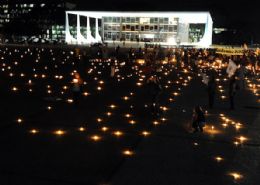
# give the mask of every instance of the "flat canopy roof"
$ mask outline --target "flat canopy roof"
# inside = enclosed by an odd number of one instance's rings
[[[180,17],[182,21],[182,22],[197,23],[205,23],[209,20],[207,19],[210,18],[212,22],[212,20],[209,12],[192,12],[194,11],[188,12],[190,11],[184,12],[175,12],[177,11],[171,12],[167,12],[149,11],[139,12],[131,11],[133,12],[127,11],[66,11],[66,14],[72,14],[84,16],[88,16],[97,18],[101,18],[104,16],[108,16],[113,17],[117,16],[118,17],[126,17],[124,16],[131,17]]]

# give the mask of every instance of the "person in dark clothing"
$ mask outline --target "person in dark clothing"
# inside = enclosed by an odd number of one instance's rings
[[[201,107],[200,106],[196,106],[193,111],[192,122],[192,126],[194,129],[193,133],[194,131],[194,133],[199,131],[199,129],[202,133],[203,132],[203,128],[205,125],[206,120],[205,117],[204,112],[203,112]]]
[[[115,56],[118,60],[119,58],[120,46],[118,45],[115,49]]]
[[[152,112],[153,114],[157,114],[158,115],[160,111],[159,110],[159,96],[162,89],[158,78],[157,76],[151,76],[147,81],[147,82],[149,89],[151,97],[151,106]]]
[[[216,82],[214,74],[213,73],[210,77],[208,84],[207,90],[208,92],[209,104],[209,108],[213,108],[215,96],[216,90]]]
[[[234,74],[230,79],[229,84],[229,95],[230,105],[230,109],[233,110],[234,108],[234,97],[236,93],[237,88],[236,85],[236,79]]]
[[[79,105],[80,100],[81,96],[82,86],[81,88],[82,84],[82,80],[79,74],[80,73],[75,73],[75,76],[72,82],[73,84],[72,88],[73,94],[73,100],[76,107],[80,106]]]
[[[188,61],[189,59],[188,52],[189,51],[185,50],[184,57],[184,62],[185,66],[187,66],[189,62]]]

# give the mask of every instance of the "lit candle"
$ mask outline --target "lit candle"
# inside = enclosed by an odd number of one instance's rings
[[[126,117],[128,118],[132,116],[129,114],[125,114],[125,118]]]
[[[134,120],[130,120],[129,123],[132,124],[132,125],[136,123]]]
[[[54,131],[54,134],[59,135],[64,135],[65,133],[65,131],[61,130],[58,130]]]
[[[78,130],[82,132],[86,130],[85,127],[79,127],[79,129]]]
[[[143,136],[147,136],[150,135],[150,132],[146,131],[143,131],[142,134]]]
[[[124,134],[120,131],[115,131],[113,134],[119,137],[120,136],[122,136]]]
[[[129,100],[129,97],[125,96],[122,98],[125,100]]]
[[[69,103],[73,103],[73,99],[67,99],[68,104]]]
[[[134,154],[133,151],[129,150],[125,150],[124,149],[123,154],[127,156],[132,156]]]
[[[247,137],[241,136],[237,138],[240,140],[241,144],[242,143],[247,140],[249,139],[245,138]]]
[[[158,125],[160,123],[157,121],[153,121],[154,126],[155,125]]]
[[[223,158],[219,156],[218,156],[214,158],[217,162],[219,162],[223,161]]]
[[[105,132],[108,130],[108,127],[102,127],[101,130]]]
[[[113,104],[111,104],[110,107],[112,109],[114,109],[116,106]]]
[[[17,87],[13,87],[12,89],[13,91],[17,91],[19,89]]]
[[[243,178],[243,176],[237,172],[233,172],[229,174],[231,176],[235,179],[233,180],[238,180],[242,178]]]
[[[100,122],[98,123],[102,122],[102,119],[101,118],[97,118],[97,122]]]
[[[101,140],[101,137],[97,135],[93,135],[92,137],[91,135],[91,139],[95,141],[97,141]]]
[[[20,118],[18,118],[17,121],[18,123],[22,123],[23,120]]]
[[[30,132],[30,133],[35,134],[39,132],[39,131],[35,129],[31,129]]]

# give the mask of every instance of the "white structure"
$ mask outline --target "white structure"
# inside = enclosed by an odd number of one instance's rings
[[[185,45],[207,47],[212,44],[212,32],[213,22],[209,12],[107,12],[85,11],[66,11],[66,43],[71,44],[87,44],[99,42],[112,42],[116,41],[137,42],[146,42],[164,45]],[[81,25],[81,21],[84,17],[85,21],[85,25]],[[74,16],[74,25],[69,18]]]

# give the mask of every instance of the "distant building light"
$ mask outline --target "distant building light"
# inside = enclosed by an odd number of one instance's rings
[[[43,4],[40,4],[40,7],[44,7],[45,6],[44,2]]]
[[[215,34],[218,34],[225,31],[228,31],[228,29],[224,28],[214,28],[213,30]]]

